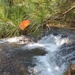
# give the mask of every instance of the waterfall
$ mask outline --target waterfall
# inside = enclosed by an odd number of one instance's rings
[[[47,53],[45,55],[41,56],[42,55],[38,56],[34,56],[33,59],[33,63],[35,63],[35,66],[31,67],[33,66],[28,66],[28,70],[30,74],[31,75],[63,75],[63,74],[68,66],[69,66],[71,58],[72,59],[73,58],[72,55],[73,54],[74,57],[74,53],[73,53],[71,53],[75,51],[71,51],[74,50],[72,48],[74,48],[74,45],[73,47],[69,45],[73,44],[72,43],[72,40],[68,37],[60,34],[56,35],[51,34],[49,35],[48,35],[44,37],[36,43],[32,44],[30,44],[24,47],[25,48],[30,50],[40,47],[38,48],[43,48],[43,51],[44,49]],[[71,48],[72,50],[70,51],[69,51]]]
[[[9,70],[10,75],[11,74],[13,73],[11,72],[16,73],[18,74],[18,72],[16,72],[18,68],[17,66],[19,66],[19,65],[24,68],[26,69],[24,74],[25,75],[64,75],[64,73],[67,69],[68,67],[71,63],[75,63],[75,45],[74,47],[75,43],[74,43],[75,41],[73,36],[73,40],[72,38],[67,36],[63,34],[58,34],[60,33],[56,34],[50,34],[46,35],[39,40],[38,39],[37,43],[33,42],[29,42],[27,45],[28,39],[27,37],[24,41],[22,41],[24,38],[23,36],[19,37],[11,38],[9,40],[9,38],[1,40],[0,43],[1,44],[2,44],[0,55],[3,56],[0,59],[2,58],[3,60],[2,61],[6,63],[7,67],[4,68],[5,64],[1,63],[0,66],[1,68],[0,72],[2,73],[6,71],[7,73]],[[13,63],[15,65],[12,65],[12,61]],[[24,69],[20,68],[22,69],[21,71]],[[2,66],[1,65],[4,65],[4,66]],[[19,41],[20,39],[21,41]],[[16,45],[17,44],[19,45]],[[15,69],[15,72],[14,71]]]

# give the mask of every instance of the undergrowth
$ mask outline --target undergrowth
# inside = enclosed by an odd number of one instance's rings
[[[22,32],[25,33],[30,34],[34,36],[34,35],[38,37],[39,36],[40,36],[44,26],[44,23],[47,22],[47,18],[54,18],[58,16],[59,14],[60,13],[69,8],[71,6],[67,6],[72,4],[70,0],[64,0],[62,3],[62,0],[0,0],[0,38],[15,36],[17,36],[21,35],[19,27],[20,22],[27,19],[31,21],[30,25]],[[64,6],[66,6],[65,8],[64,10]],[[52,22],[51,20],[50,23]],[[54,24],[54,21],[53,22]]]

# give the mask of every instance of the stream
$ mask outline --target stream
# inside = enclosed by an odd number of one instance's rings
[[[34,41],[31,41],[26,38],[28,40],[23,40],[24,38],[24,36],[19,37],[15,38],[2,39],[0,42],[0,75],[64,75],[64,71],[65,72],[71,63],[75,64],[75,35],[74,37],[75,33],[75,32],[71,31],[72,30],[60,29],[53,29],[50,31],[46,32],[46,34],[40,39],[35,43]],[[20,40],[22,41],[19,41]]]

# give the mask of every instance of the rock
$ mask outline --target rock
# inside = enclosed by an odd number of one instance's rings
[[[0,43],[0,75],[30,75],[29,71],[28,70],[28,66],[34,67],[35,63],[33,63],[33,57],[36,56],[40,55],[41,56],[45,55],[46,53],[43,48],[39,47],[41,48],[35,48],[31,50],[24,48],[22,47],[25,47],[25,43],[23,44],[19,44],[15,42],[9,43],[11,42],[4,42]],[[29,43],[33,43],[31,42],[29,41]],[[23,41],[26,42],[26,41],[27,40]],[[27,43],[28,45],[28,42]]]
[[[65,74],[66,75],[75,75],[75,64],[71,64]]]

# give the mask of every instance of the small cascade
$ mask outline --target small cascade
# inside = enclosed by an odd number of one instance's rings
[[[0,62],[6,62],[4,63],[7,65],[5,65],[2,63],[0,65],[0,73],[2,73],[2,75],[4,75],[5,70],[7,73],[9,70],[10,75],[14,75],[16,72],[16,75],[21,75],[20,73],[22,73],[24,75],[64,75],[64,73],[67,69],[70,64],[73,63],[74,65],[75,61],[75,41],[73,37],[73,39],[65,35],[61,34],[50,34],[46,35],[39,40],[36,42],[38,43],[36,43],[31,40],[31,42],[29,42],[29,39],[25,38],[24,37],[24,36],[12,38],[9,39],[9,38],[1,40],[0,42],[1,46],[2,46],[0,52],[1,50],[0,55],[1,55],[0,59],[5,59]],[[18,69],[20,72],[19,74]]]
[[[42,48],[44,48],[45,52],[46,50],[47,52],[48,53],[43,56],[34,56],[33,59],[35,59],[34,63],[37,64],[33,67],[29,66],[28,69],[28,70],[30,73],[30,75],[63,75],[63,74],[68,66],[69,66],[70,62],[71,61],[67,61],[71,59],[69,58],[73,58],[72,55],[73,54],[74,54],[73,52],[70,56],[70,53],[66,52],[68,53],[65,52],[71,49],[70,47],[69,49],[69,44],[73,43],[72,42],[72,40],[68,37],[61,35],[55,35],[51,34],[49,35],[44,37],[35,44],[30,44],[26,46],[25,47],[31,50],[37,47]],[[66,55],[63,54],[67,53],[66,54]]]

